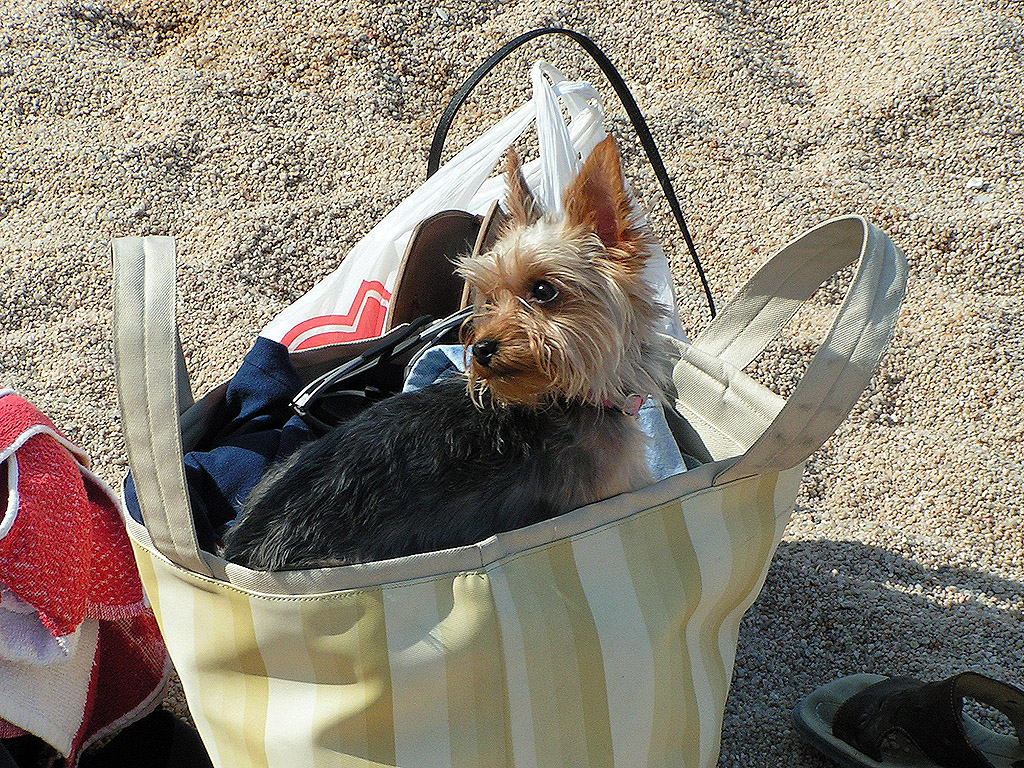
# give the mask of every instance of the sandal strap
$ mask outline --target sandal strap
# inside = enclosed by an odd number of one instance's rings
[[[882,742],[893,733],[902,733],[941,768],[993,768],[992,764],[966,734],[962,713],[965,696],[995,708],[1009,718],[1019,739],[1024,747],[1024,692],[1013,686],[973,672],[965,672],[939,682],[927,684],[910,677],[892,678],[872,686],[851,697],[837,711],[833,721],[833,735],[875,760],[882,762]]]

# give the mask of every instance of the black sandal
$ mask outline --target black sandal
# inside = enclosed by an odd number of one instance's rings
[[[1024,691],[976,673],[964,672],[941,682],[925,683],[913,678],[890,678],[864,674],[845,677],[819,688],[800,702],[792,713],[793,723],[808,742],[825,755],[846,768],[1024,768]],[[1017,737],[1000,735],[986,728],[962,712],[965,696],[994,708],[1009,718]]]

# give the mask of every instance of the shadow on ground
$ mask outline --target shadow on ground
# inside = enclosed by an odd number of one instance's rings
[[[926,680],[941,679],[968,668],[1020,686],[1024,680],[1024,583],[972,569],[952,567],[931,568],[882,548],[853,541],[784,541],[779,548],[760,597],[746,615],[741,628],[735,673],[725,716],[720,768],[824,768],[831,765],[805,746],[789,724],[789,711],[802,696],[836,677],[861,672],[914,676]],[[750,730],[761,735],[752,741]]]

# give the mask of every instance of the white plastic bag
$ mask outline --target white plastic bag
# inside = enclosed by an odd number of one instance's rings
[[[491,127],[447,163],[384,218],[350,251],[338,268],[270,322],[260,335],[282,343],[292,351],[375,337],[381,334],[401,258],[414,228],[422,220],[442,210],[457,209],[483,214],[494,200],[503,199],[506,188],[503,174],[491,175],[502,156],[531,123],[536,122],[540,157],[524,165],[524,176],[545,210],[560,211],[562,193],[580,168],[581,160],[607,135],[603,128],[604,115],[598,94],[589,83],[567,80],[559,70],[540,60],[530,70],[533,98]],[[681,339],[668,263],[660,247],[654,246],[645,274],[652,287],[652,296],[673,310],[665,330]],[[562,107],[569,118],[566,123]]]

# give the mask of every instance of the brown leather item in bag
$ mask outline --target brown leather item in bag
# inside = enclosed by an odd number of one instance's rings
[[[464,293],[463,281],[455,272],[455,263],[459,256],[468,254],[478,238],[482,220],[480,216],[457,210],[445,210],[425,219],[414,229],[401,261],[384,327],[385,334],[399,326],[424,316],[436,318],[446,317],[460,308],[460,300]]]
[[[385,333],[423,316],[438,318],[445,317],[470,304],[469,288],[455,272],[455,263],[460,256],[484,252],[492,247],[507,216],[495,201],[482,217],[458,210],[445,210],[425,219],[414,229],[400,264],[384,329]]]

